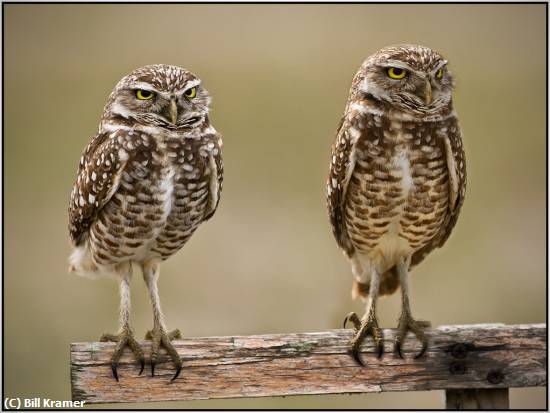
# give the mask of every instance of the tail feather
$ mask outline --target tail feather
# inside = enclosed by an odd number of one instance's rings
[[[88,278],[94,279],[102,276],[113,277],[119,277],[119,271],[114,267],[100,267],[95,263],[87,241],[86,242],[74,248],[69,258],[69,265],[68,272],[74,274]]]

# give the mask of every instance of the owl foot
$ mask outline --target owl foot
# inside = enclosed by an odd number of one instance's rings
[[[428,347],[428,340],[423,331],[424,328],[429,328],[431,325],[430,321],[414,320],[411,315],[407,313],[403,313],[401,316],[399,321],[394,350],[398,354],[400,358],[404,358],[401,351],[402,346],[408,331],[413,332],[417,338],[422,344],[422,350],[413,358],[418,359],[424,354]]]
[[[125,347],[128,346],[133,353],[136,359],[140,364],[141,368],[139,374],[140,376],[143,372],[145,364],[144,354],[141,348],[135,339],[132,331],[129,327],[125,327],[119,334],[103,334],[100,338],[100,342],[117,342],[111,361],[112,374],[118,383],[119,379],[117,371],[118,363]]]
[[[350,349],[350,354],[359,365],[363,366],[365,365],[360,356],[359,349],[364,340],[368,334],[371,334],[375,342],[377,349],[377,356],[378,358],[382,357],[384,349],[383,344],[383,336],[382,329],[379,328],[374,312],[370,312],[363,321],[360,320],[356,313],[352,312],[344,319],[344,329],[348,321],[352,322],[356,331],[356,336],[352,339]]]
[[[161,344],[165,349],[172,360],[176,368],[176,372],[170,381],[174,381],[180,374],[182,367],[182,363],[177,352],[171,342],[171,340],[178,339],[182,337],[181,333],[179,329],[174,330],[168,333],[163,329],[159,327],[157,327],[152,330],[147,332],[145,339],[152,340],[151,367],[151,375],[154,376],[155,367],[158,360],[159,352]]]

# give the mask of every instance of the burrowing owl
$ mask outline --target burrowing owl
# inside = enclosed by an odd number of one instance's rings
[[[360,365],[359,346],[368,334],[373,335],[380,357],[383,351],[383,338],[376,319],[376,302],[379,295],[391,294],[401,285],[402,308],[394,350],[401,356],[401,346],[407,332],[412,331],[422,343],[421,357],[427,347],[427,341],[421,328],[430,323],[415,321],[411,315],[408,290],[408,272],[436,247],[441,247],[449,236],[456,222],[464,199],[466,184],[465,158],[458,121],[452,105],[453,78],[447,68],[447,61],[438,53],[426,47],[410,45],[383,48],[365,60],[353,80],[348,101],[333,148],[327,188],[328,208],[334,236],[350,261],[354,278],[352,292],[354,296],[369,297],[365,316],[360,320],[355,313],[349,314],[345,321],[352,321],[357,332],[351,344],[351,353]]]
[[[152,340],[151,368],[153,376],[161,345],[165,348],[176,366],[175,380],[181,369],[181,361],[170,340],[179,337],[179,330],[168,333],[163,317],[157,285],[160,263],[175,253],[186,243],[200,223],[210,218],[217,208],[222,184],[221,136],[210,123],[209,116],[210,96],[197,77],[189,71],[175,66],[151,65],[137,69],[119,81],[109,98],[103,112],[97,134],[83,151],[69,205],[69,232],[75,248],[70,258],[70,271],[83,275],[108,274],[115,275],[120,282],[121,309],[119,334],[103,334],[101,341],[113,341],[117,343],[112,359],[113,376],[118,381],[117,366],[124,347],[129,346],[144,371],[144,354],[135,339],[129,322],[130,304],[130,281],[133,262],[141,267],[153,307],[154,322],[152,330],[146,336]]]

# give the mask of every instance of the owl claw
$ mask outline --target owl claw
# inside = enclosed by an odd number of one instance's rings
[[[365,365],[361,357],[360,356],[358,349],[352,349],[351,348],[350,353],[353,358],[360,366],[365,367]]]
[[[417,321],[412,318],[410,314],[404,313],[400,318],[398,326],[398,330],[396,338],[394,350],[400,358],[404,358],[402,354],[402,344],[404,341],[408,331],[413,332],[422,345],[421,351],[416,356],[415,354],[414,359],[418,359],[424,355],[428,347],[428,341],[422,329],[428,327],[432,324],[426,321]]]
[[[158,327],[146,333],[146,339],[152,340],[151,367],[151,376],[154,376],[155,367],[158,359],[161,344],[166,350],[176,368],[176,372],[170,381],[173,381],[178,378],[182,369],[182,363],[176,350],[171,342],[172,339],[181,338],[181,332],[177,329],[168,333],[161,328]]]
[[[119,382],[119,380],[117,370],[117,365],[116,363],[112,363],[111,367],[112,371],[112,373],[116,381]]]
[[[177,379],[180,374],[181,370],[182,370],[182,366],[180,365],[179,364],[176,368],[176,372],[174,376],[172,377],[171,382],[172,382]]]
[[[359,318],[355,312],[350,312],[345,318],[343,323],[343,327],[345,330],[348,321],[352,322],[354,326],[355,330],[359,330],[361,326],[361,322]]]
[[[401,350],[401,346],[400,342],[396,342],[395,345],[395,351],[402,360],[403,358],[402,352]]]
[[[429,342],[426,341],[422,342],[422,348],[420,352],[414,357],[414,359],[418,359],[422,357],[426,351],[428,347],[428,343]]]
[[[129,326],[125,326],[120,333],[116,335],[112,334],[103,334],[100,339],[101,342],[115,342],[116,344],[114,352],[111,361],[111,368],[113,376],[118,383],[119,380],[118,371],[117,371],[120,358],[121,358],[123,351],[126,346],[130,348],[134,355],[137,362],[140,364],[141,368],[139,375],[141,375],[143,371],[145,362],[143,352],[141,348],[135,339]]]
[[[365,320],[361,322],[355,313],[351,313],[345,318],[345,323],[349,320],[354,324],[356,331],[355,337],[351,340],[350,354],[357,363],[361,366],[366,366],[360,355],[360,347],[367,335],[372,335],[376,345],[377,357],[381,358],[383,354],[383,334],[381,329],[379,327],[374,312],[369,314]]]
[[[378,347],[378,351],[377,358],[380,359],[381,359],[384,353],[384,348],[383,344],[379,344]]]

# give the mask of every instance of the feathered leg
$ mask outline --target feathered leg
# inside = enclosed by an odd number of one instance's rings
[[[419,354],[414,357],[417,358],[421,357],[427,349],[428,345],[428,341],[422,329],[428,327],[431,325],[429,321],[417,321],[412,318],[409,300],[408,271],[410,263],[410,258],[401,258],[397,266],[399,275],[402,297],[402,311],[399,321],[395,344],[395,352],[403,359],[401,348],[407,333],[409,331],[413,332],[422,344],[422,348]]]
[[[378,326],[376,315],[376,304],[378,297],[380,282],[380,273],[375,269],[371,269],[369,296],[365,314],[361,320],[359,318],[356,313],[353,312],[348,315],[344,321],[344,328],[348,320],[352,322],[356,330],[356,334],[351,343],[350,352],[352,356],[360,365],[365,366],[359,354],[359,350],[361,345],[368,334],[372,335],[377,347],[378,357],[381,357],[383,353],[383,335],[382,331]]]
[[[112,372],[115,379],[119,381],[117,370],[118,363],[125,347],[128,346],[132,351],[136,359],[140,364],[141,368],[139,374],[140,376],[143,372],[145,361],[143,351],[135,339],[129,322],[130,316],[130,294],[131,264],[128,263],[123,266],[123,273],[120,284],[120,295],[121,299],[120,314],[120,328],[119,333],[115,335],[106,333],[101,336],[100,341],[112,341],[117,343],[111,361]]]
[[[159,352],[161,344],[166,349],[176,368],[176,372],[171,381],[175,380],[180,374],[182,367],[182,363],[177,352],[171,342],[171,340],[181,338],[181,332],[177,329],[171,332],[167,332],[167,330],[160,304],[160,299],[158,291],[159,265],[155,263],[153,264],[146,264],[142,266],[144,279],[147,285],[153,309],[154,322],[153,329],[148,332],[145,338],[152,340],[151,369],[152,376],[154,376],[155,366],[158,360]]]

